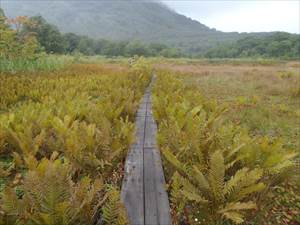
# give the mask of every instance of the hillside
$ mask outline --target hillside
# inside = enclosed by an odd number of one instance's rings
[[[206,49],[219,43],[234,41],[248,34],[230,33],[226,33],[212,29],[197,21],[191,19],[179,14],[157,1],[141,2],[132,0],[124,1],[105,1],[103,0],[93,1],[25,1],[21,0],[17,1],[12,1],[4,0],[0,4],[8,17],[14,17],[18,15],[24,15],[31,16],[40,14],[48,21],[54,24],[63,32],[71,32],[82,35],[86,35],[95,38],[100,38],[114,40],[139,40],[147,42],[159,42],[182,48],[190,52],[198,52]]]

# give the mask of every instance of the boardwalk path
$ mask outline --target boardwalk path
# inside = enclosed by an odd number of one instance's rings
[[[131,225],[171,225],[170,212],[168,197],[165,188],[165,182],[160,155],[157,146],[156,140],[157,126],[153,118],[152,113],[151,88],[154,79],[147,89],[144,96],[136,117],[136,125],[137,129],[136,134],[136,141],[132,146],[127,157],[125,167],[125,174],[122,186],[122,199],[126,207]]]

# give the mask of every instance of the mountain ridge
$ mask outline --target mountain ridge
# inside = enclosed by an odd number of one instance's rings
[[[137,40],[145,42],[159,42],[183,49],[189,52],[200,52],[221,43],[235,41],[246,36],[266,35],[269,33],[244,33],[232,32],[226,33],[207,26],[197,21],[178,13],[159,1],[136,1],[130,0],[108,1],[103,0],[93,1],[74,1],[70,0],[58,1],[26,1],[22,0],[14,1],[10,1],[2,0],[1,6],[8,17],[14,17],[20,15],[32,16],[39,15],[43,16],[46,20],[55,25],[64,33],[70,32],[98,39],[121,40]]]

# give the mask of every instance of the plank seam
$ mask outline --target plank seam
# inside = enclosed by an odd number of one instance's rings
[[[146,211],[145,194],[145,171],[144,167],[145,163],[144,165],[145,155],[144,148],[145,144],[146,130],[146,120],[147,116],[148,102],[146,102],[146,112],[144,116],[144,129],[143,146],[142,148],[143,152],[143,196],[144,202],[143,200],[144,216],[144,223],[145,225],[146,217]],[[146,98],[147,96],[147,94],[145,94]],[[147,91],[145,92],[147,93]]]

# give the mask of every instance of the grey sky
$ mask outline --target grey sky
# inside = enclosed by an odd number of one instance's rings
[[[204,0],[163,0],[164,3],[176,11],[200,22],[212,28],[223,31],[253,32],[268,31],[285,31],[293,33],[300,33],[300,0],[223,0],[210,0],[212,1]]]

